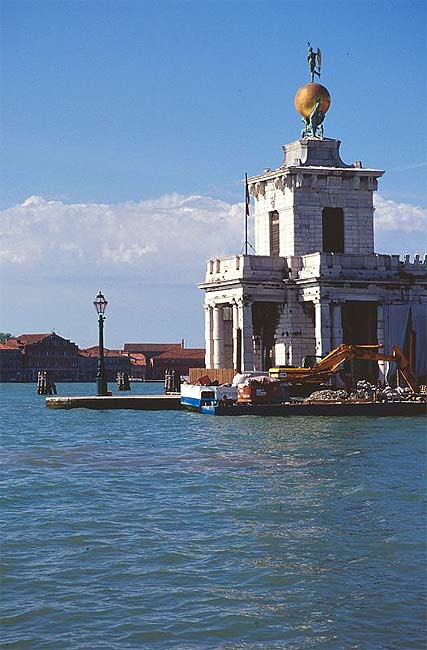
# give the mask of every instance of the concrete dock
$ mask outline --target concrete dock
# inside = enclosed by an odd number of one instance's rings
[[[102,410],[117,409],[152,410],[180,410],[180,395],[149,395],[119,396],[115,395],[113,396],[91,396],[69,397],[60,397],[54,396],[46,398],[46,407],[53,409],[67,409],[82,408]]]
[[[247,415],[251,416],[278,417],[302,415],[307,416],[393,416],[408,416],[427,415],[427,404],[416,402],[358,402],[344,401],[342,402],[303,402],[281,405],[251,405],[241,404],[227,407],[219,406],[212,408],[211,414],[225,416],[238,416]],[[53,409],[66,409],[83,408],[99,410],[120,409],[128,409],[154,411],[161,410],[184,410],[180,403],[180,395],[151,395],[119,396],[115,395],[103,397],[93,396],[69,397],[60,397],[54,396],[46,398],[46,407]]]

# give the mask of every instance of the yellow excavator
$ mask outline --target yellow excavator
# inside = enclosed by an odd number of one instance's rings
[[[318,384],[332,377],[345,361],[355,360],[378,361],[382,360],[395,362],[399,373],[413,392],[418,392],[418,382],[414,371],[402,352],[397,346],[393,346],[391,355],[379,351],[382,345],[358,345],[342,344],[327,355],[311,366],[307,363],[307,367],[292,367],[280,366],[269,369],[270,378],[284,379],[291,384]]]

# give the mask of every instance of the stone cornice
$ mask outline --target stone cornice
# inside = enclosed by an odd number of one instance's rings
[[[301,173],[306,174],[323,174],[350,177],[356,174],[362,176],[374,176],[377,178],[381,177],[386,171],[372,168],[345,167],[347,168],[318,166],[294,166],[282,167],[272,170],[264,171],[263,173],[248,178],[248,184],[250,185],[261,182],[265,182],[289,175]]]
[[[282,165],[275,169],[265,169],[262,173],[250,177],[248,181],[253,195],[263,194],[263,185],[269,181],[277,181],[280,177],[284,178],[289,175],[302,174],[320,174],[350,177],[355,175],[360,176],[369,176],[378,178],[384,174],[384,170],[363,167],[361,162],[357,161],[350,165],[345,164],[341,159],[339,153],[340,141],[331,139],[320,140],[313,138],[305,138],[283,146],[284,158]]]
[[[361,278],[354,278],[354,279],[346,277],[341,278],[325,277],[321,277],[317,276],[312,278],[294,279],[292,282],[294,286],[298,288],[319,287],[335,287],[352,286],[352,287],[372,285],[377,286],[385,286],[395,288],[397,289],[402,286],[409,287],[413,286],[413,281],[399,278],[393,279],[377,278],[373,277]],[[285,279],[284,283],[287,287],[289,280]],[[426,282],[426,289],[427,287],[427,280]]]
[[[227,289],[233,289],[245,287],[256,288],[271,290],[271,289],[284,291],[285,287],[283,281],[277,281],[259,280],[261,281],[239,278],[241,279],[220,280],[213,282],[198,283],[197,287],[208,292],[213,291],[217,291]]]

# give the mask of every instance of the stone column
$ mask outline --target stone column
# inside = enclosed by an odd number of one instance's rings
[[[254,367],[253,354],[253,334],[252,311],[252,303],[250,300],[244,299],[240,308],[241,314],[242,342],[242,370],[249,371],[253,371]]]
[[[241,339],[238,335],[240,328],[239,313],[239,309],[238,304],[234,302],[232,305],[232,316],[233,348],[233,368],[238,369],[241,364],[241,350],[239,350],[239,345],[241,348]]]
[[[216,304],[213,308],[213,368],[222,368],[224,360],[223,345],[223,331],[222,308]]]
[[[377,339],[378,345],[382,345],[383,347],[379,349],[379,352],[384,352],[385,350],[384,346],[385,342],[386,334],[386,326],[387,306],[380,304],[377,307]],[[378,375],[378,380],[381,384],[385,384],[387,381],[387,376],[389,368],[389,362],[381,359],[378,363],[379,372]]]
[[[208,305],[204,305],[205,315],[205,346],[206,350],[205,355],[205,365],[207,369],[213,368],[213,344],[212,321],[212,307]]]
[[[343,343],[342,316],[342,307],[341,303],[331,303],[331,349],[334,349]]]
[[[321,302],[319,303],[315,303],[315,328],[316,350],[316,356],[324,356],[330,352],[330,342],[331,338],[330,329],[330,303]]]

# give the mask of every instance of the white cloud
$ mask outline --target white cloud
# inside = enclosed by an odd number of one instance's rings
[[[54,278],[58,279],[113,276],[118,279],[133,277],[141,281],[174,283],[195,282],[203,278],[206,260],[212,257],[233,254],[242,250],[244,204],[232,204],[208,197],[171,194],[156,199],[112,205],[104,204],[66,204],[61,201],[47,200],[39,196],[31,196],[22,203],[0,213],[0,265],[5,279],[21,271],[32,278]],[[422,252],[427,226],[427,210],[416,206],[387,200],[377,194],[375,217],[377,251],[391,253]]]
[[[21,204],[0,212],[0,313],[4,323],[3,329],[18,334],[24,332],[44,332],[54,328],[83,347],[96,344],[97,329],[92,302],[100,287],[109,300],[107,339],[108,347],[120,347],[125,340],[179,340],[184,337],[193,345],[203,345],[203,294],[195,285],[204,278],[206,260],[215,256],[230,255],[242,251],[244,204],[232,204],[207,197],[171,194],[153,200],[116,204],[70,204],[32,196]],[[425,252],[426,211],[416,206],[388,201],[377,195],[375,216],[376,228],[376,250],[384,253]],[[165,285],[159,291],[158,282]]]
[[[407,253],[411,254],[416,253],[424,254],[427,249],[427,209],[413,205],[384,199],[381,195],[376,195],[375,200],[376,207],[374,219],[375,229],[375,250],[380,253],[397,254],[403,255]]]
[[[6,272],[30,271],[40,277],[52,275],[59,277],[82,275],[95,272],[111,273],[120,276],[134,274],[146,279],[168,282],[191,281],[203,277],[205,260],[214,255],[227,255],[240,250],[242,244],[244,204],[231,204],[207,197],[170,194],[157,199],[113,205],[101,204],[66,204],[61,201],[49,201],[39,196],[31,196],[21,204],[0,213],[0,263]]]
[[[409,204],[384,199],[381,195],[377,195],[375,201],[376,208],[375,215],[375,225],[377,232],[395,230],[408,232],[421,232],[425,233],[427,230],[427,209]]]

